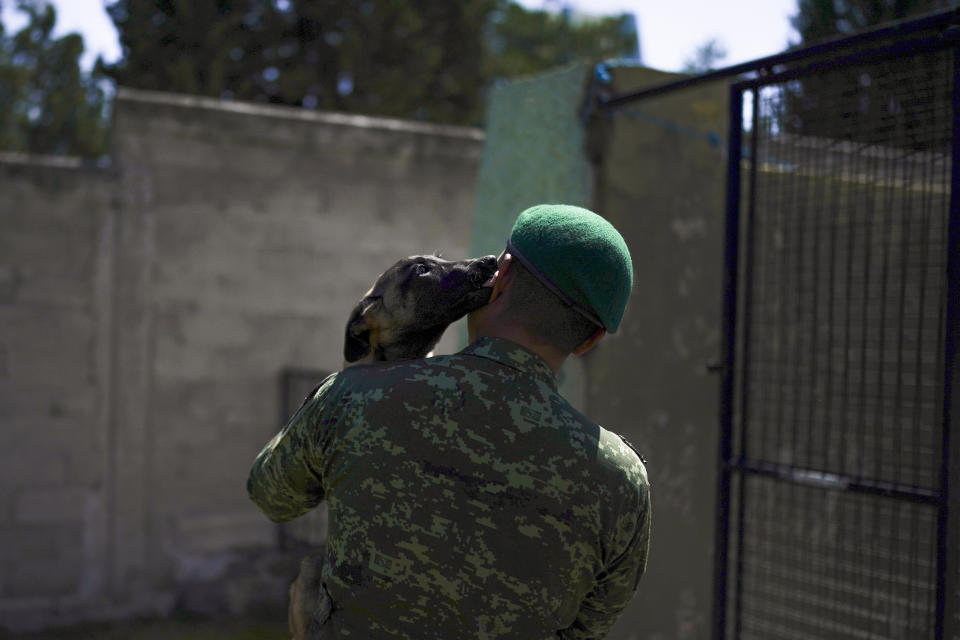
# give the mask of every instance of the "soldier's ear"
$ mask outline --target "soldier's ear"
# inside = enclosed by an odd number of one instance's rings
[[[494,278],[491,293],[488,304],[493,302],[502,295],[514,279],[516,272],[513,267],[514,260],[511,254],[504,252],[498,260],[498,268]]]
[[[572,352],[573,355],[582,355],[591,350],[606,334],[606,330],[602,328],[598,328],[593,334]]]
[[[347,324],[345,332],[344,349],[344,360],[349,363],[355,362],[367,356],[371,350],[371,323],[376,307],[380,302],[380,298],[364,298],[354,307]]]

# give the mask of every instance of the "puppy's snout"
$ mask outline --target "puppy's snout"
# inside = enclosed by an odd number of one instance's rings
[[[488,255],[474,261],[470,268],[470,279],[473,284],[479,285],[489,280],[495,272],[497,267],[497,261],[496,257],[492,255]]]

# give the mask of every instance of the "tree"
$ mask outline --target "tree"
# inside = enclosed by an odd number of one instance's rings
[[[460,124],[479,124],[483,118],[485,89],[493,79],[541,71],[583,57],[598,59],[622,54],[636,48],[635,33],[623,34],[624,17],[577,21],[567,12],[558,16],[541,11],[529,11],[507,0],[417,0],[216,0],[198,3],[191,0],[117,0],[107,9],[119,32],[125,56],[107,71],[120,85],[306,107]]]
[[[695,74],[708,72],[716,68],[717,63],[726,58],[728,52],[723,44],[717,38],[711,38],[698,47],[692,56],[687,58],[685,62],[684,73]]]
[[[492,13],[487,27],[488,73],[492,79],[505,79],[542,72],[578,60],[598,62],[604,59],[633,56],[637,49],[636,27],[632,17],[627,14],[597,17],[577,16],[567,7],[558,12],[532,11],[508,0],[500,0]]]
[[[43,6],[30,0],[18,0],[17,9],[27,14],[28,24],[12,37],[7,36],[0,24],[0,148],[11,151],[45,154],[65,154],[83,156],[98,156],[105,152],[106,102],[101,82],[104,78],[97,67],[91,74],[82,73],[79,62],[84,48],[82,37],[77,34],[70,34],[58,39],[51,37],[57,15],[52,5]]]
[[[798,0],[797,14],[791,17],[791,24],[801,37],[800,44],[809,45],[840,36],[849,35],[866,28],[888,22],[895,21],[957,6],[960,2],[956,0]]]
[[[242,68],[239,55],[256,35],[254,29],[247,28],[244,19],[253,12],[254,3],[223,0],[192,2],[181,0],[134,0],[116,3],[106,8],[118,30],[124,54],[120,62],[106,67],[106,73],[122,84],[147,89],[158,89],[204,95],[218,95],[225,87],[243,81],[238,76]],[[242,5],[250,5],[250,10],[245,12]],[[257,22],[248,17],[249,24]]]
[[[944,86],[940,76],[944,71],[942,56],[935,52],[911,56],[901,56],[878,63],[863,62],[847,64],[830,71],[808,76],[785,87],[780,128],[788,133],[882,145],[898,145],[920,150],[938,150],[943,141],[933,133],[942,129],[949,114],[931,112],[925,101],[917,98]],[[858,32],[883,23],[904,19],[960,5],[960,0],[798,0],[798,12],[790,20],[801,39],[798,45],[809,45]],[[838,54],[848,55],[857,50],[849,48]]]
[[[417,2],[316,0],[219,0],[199,3],[188,0],[119,0],[107,9],[118,29],[124,52],[122,61],[108,70],[119,84],[141,88],[191,93],[305,107],[452,122],[475,120],[482,81],[482,27],[494,1],[451,2],[439,0]]]

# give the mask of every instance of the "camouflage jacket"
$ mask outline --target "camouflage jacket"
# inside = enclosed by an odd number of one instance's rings
[[[327,499],[331,522],[322,576],[327,598],[323,637],[476,638],[600,638],[606,634],[633,595],[646,564],[650,526],[649,484],[642,459],[618,436],[583,417],[558,394],[554,375],[542,358],[506,340],[483,338],[458,354],[411,361],[351,367],[326,379],[279,434],[259,453],[248,480],[249,496],[269,518],[279,522],[297,517]]]

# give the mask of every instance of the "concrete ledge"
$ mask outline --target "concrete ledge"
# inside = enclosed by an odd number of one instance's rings
[[[267,105],[199,96],[142,90],[121,87],[117,89],[116,100],[122,101],[164,105],[192,109],[200,109],[254,116],[381,130],[479,141],[483,141],[485,136],[480,128],[433,124],[399,119],[332,112],[316,111],[294,107]]]
[[[0,151],[0,163],[37,166],[49,168],[78,169],[83,167],[87,164],[82,158],[70,156],[65,156],[43,155],[4,151]]]

